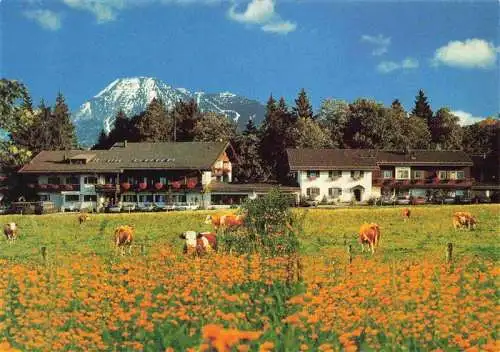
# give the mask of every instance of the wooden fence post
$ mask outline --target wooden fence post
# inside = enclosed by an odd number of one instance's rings
[[[47,248],[46,246],[42,246],[41,249],[41,253],[42,257],[45,262],[47,261]]]
[[[448,243],[446,253],[446,262],[451,264],[452,260],[453,244],[452,243]]]
[[[352,264],[352,245],[349,244],[346,248],[348,254],[348,258],[349,264]]]

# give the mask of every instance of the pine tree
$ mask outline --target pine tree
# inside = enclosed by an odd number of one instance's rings
[[[416,97],[414,109],[412,111],[412,115],[417,116],[421,118],[426,122],[428,126],[431,126],[431,122],[433,115],[433,113],[423,90],[419,90],[419,92],[417,96]]]
[[[137,124],[137,127],[139,135],[139,141],[154,142],[165,141],[169,140],[170,122],[163,100],[154,98],[147,107],[145,112],[140,117]]]
[[[66,103],[63,95],[59,92],[57,97],[53,115],[52,117],[54,122],[53,130],[54,132],[54,149],[71,149],[77,147],[77,142],[74,125],[71,121],[69,109]]]
[[[264,162],[265,168],[269,171],[271,179],[278,179],[277,171],[278,159],[282,152],[280,151],[282,143],[280,139],[283,129],[278,116],[278,106],[276,101],[272,95],[271,95],[266,105],[266,111],[265,118],[261,126],[260,132],[261,136],[259,149],[261,158]]]
[[[297,99],[295,99],[295,107],[293,108],[293,112],[297,119],[300,117],[307,118],[313,118],[313,110],[304,88],[302,88],[298,95]]]
[[[173,123],[173,137],[174,141],[184,142],[185,141],[192,141],[194,138],[194,129],[196,124],[201,118],[201,113],[197,104],[195,100],[193,99],[186,102],[182,101],[177,102],[171,112],[172,119]]]
[[[242,133],[235,138],[235,147],[237,151],[239,160],[234,169],[234,176],[237,181],[242,183],[257,182],[267,179],[268,176],[263,166],[263,162],[259,154],[259,141],[258,130],[252,119],[249,119],[245,129]]]

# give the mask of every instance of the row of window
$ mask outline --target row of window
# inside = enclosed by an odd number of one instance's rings
[[[341,196],[342,194],[342,189],[340,188],[330,188],[329,187],[328,192],[329,197],[336,198]],[[307,188],[306,191],[307,196],[312,197],[316,197],[320,195],[320,188],[316,187],[309,187],[311,188]]]
[[[332,179],[339,178],[342,176],[342,171],[338,170],[331,170],[333,171],[328,171],[328,178]],[[308,171],[307,172],[307,177],[309,178],[314,177],[319,178],[321,174],[321,172],[316,170],[310,170]],[[350,174],[351,178],[362,178],[364,175],[364,171],[350,171]]]
[[[64,198],[65,202],[79,202],[80,200],[80,195],[76,195],[65,195]],[[97,196],[95,195],[83,195],[83,201],[86,202],[96,202],[97,200]]]
[[[447,180],[445,179],[457,180],[464,179],[465,175],[464,171],[452,170],[454,171],[446,171],[442,170],[437,172],[440,179]],[[411,172],[410,168],[396,168],[396,179],[410,179],[410,172]],[[412,179],[425,179],[425,170],[413,170]],[[382,170],[382,177],[385,179],[393,179],[393,170]]]

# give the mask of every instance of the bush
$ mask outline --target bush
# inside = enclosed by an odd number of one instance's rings
[[[294,216],[289,207],[289,197],[278,190],[274,189],[266,195],[266,196],[245,202],[242,207],[243,211],[246,215],[245,220],[245,228],[237,231],[228,231],[220,236],[221,249],[227,252],[235,252],[239,254],[247,253],[260,252],[266,255],[275,256],[296,253],[299,246],[298,235],[302,230],[305,213],[300,216]]]

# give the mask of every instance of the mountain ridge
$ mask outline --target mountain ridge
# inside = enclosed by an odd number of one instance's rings
[[[77,136],[80,144],[84,146],[94,145],[102,128],[107,134],[112,129],[116,113],[121,109],[129,118],[145,110],[147,106],[153,98],[161,98],[170,110],[178,100],[185,100],[195,99],[201,111],[210,111],[222,114],[234,121],[239,129],[243,129],[249,119],[253,119],[257,124],[264,120],[265,106],[259,102],[227,91],[219,93],[207,93],[200,91],[193,92],[185,88],[176,88],[156,78],[141,76],[136,77],[128,77],[115,79],[91,98],[83,103],[72,114],[72,120],[75,126]]]

